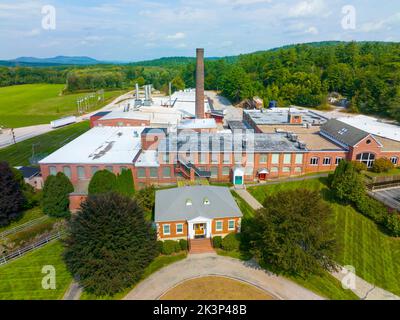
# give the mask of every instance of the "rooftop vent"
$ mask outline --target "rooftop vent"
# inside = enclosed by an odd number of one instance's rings
[[[204,198],[203,200],[203,204],[205,205],[209,205],[210,203],[209,199],[208,198]]]
[[[298,135],[296,134],[292,134],[290,140],[293,142],[297,142],[298,139]]]
[[[192,206],[192,200],[190,199],[186,199],[186,206]]]

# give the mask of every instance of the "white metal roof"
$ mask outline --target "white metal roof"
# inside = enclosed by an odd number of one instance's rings
[[[158,154],[159,153],[155,150],[143,150],[136,161],[135,164],[136,167],[159,167]]]
[[[121,119],[143,120],[148,120],[149,122],[151,118],[151,114],[135,111],[124,112],[122,111],[113,111],[99,119],[102,120]]]
[[[192,119],[182,120],[178,125],[178,129],[213,129],[217,128],[217,125],[215,119],[211,118],[206,118],[208,119]]]
[[[41,164],[121,164],[132,164],[135,157],[141,148],[141,137],[140,135],[144,128],[142,127],[94,127],[71,142],[67,144],[39,162]]]
[[[400,126],[393,124],[383,122],[375,118],[363,115],[359,115],[354,117],[343,117],[336,119],[342,122],[364,131],[368,133],[397,141],[400,141]]]

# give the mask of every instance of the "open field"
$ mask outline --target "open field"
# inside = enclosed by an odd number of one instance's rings
[[[274,297],[262,290],[256,287],[237,280],[222,277],[212,276],[207,277],[203,277],[186,281],[185,282],[170,290],[164,295],[162,296],[160,300],[274,300]]]
[[[316,190],[320,190],[325,200],[329,202],[333,209],[335,214],[336,238],[339,247],[337,252],[336,261],[342,265],[351,265],[355,267],[356,274],[365,280],[371,283],[398,295],[400,294],[400,239],[392,238],[384,234],[376,224],[372,221],[356,211],[352,206],[339,204],[333,201],[330,193],[325,184],[325,179],[304,180],[306,181],[291,182],[282,184],[248,188],[248,190],[256,199],[262,203],[267,195],[290,189],[304,188]]]
[[[53,152],[77,137],[88,130],[89,130],[89,121],[85,121],[79,123],[67,126],[35,137],[18,143],[14,145],[1,149],[0,150],[0,160],[7,161],[13,166],[29,165],[29,159],[32,155],[32,145],[35,144],[35,154],[49,154]]]
[[[51,121],[69,115],[75,115],[77,111],[76,99],[88,95],[85,93],[69,94],[60,96],[60,92],[64,89],[65,85],[61,84],[31,84],[27,85],[23,85],[4,87],[0,88],[0,126],[15,128],[40,124],[45,124]],[[121,90],[114,91],[105,91],[105,101],[97,105],[95,109],[101,108],[112,100],[125,92]]]
[[[61,256],[63,249],[62,244],[58,241],[46,245],[42,248],[35,251],[6,265],[0,267],[0,300],[53,300],[62,298],[72,280],[71,276],[67,270]],[[49,265],[54,266],[56,273],[56,290],[46,290],[42,288],[42,279],[46,274],[42,274],[42,267]]]

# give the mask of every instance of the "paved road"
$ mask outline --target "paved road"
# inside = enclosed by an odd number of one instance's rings
[[[369,283],[363,279],[354,274],[355,278],[355,288],[351,290],[361,299],[368,300],[400,300],[400,298],[392,293],[381,288],[375,286]],[[245,189],[238,190],[234,190],[254,209],[256,210],[263,206]],[[349,273],[348,270],[343,267],[339,267],[342,269],[337,272],[332,272],[331,274],[340,281]],[[343,269],[346,272],[342,272]]]
[[[49,124],[38,125],[18,128],[14,128],[14,133],[16,138],[16,142],[20,142],[28,139],[57,129],[53,129]],[[114,99],[113,101],[102,108],[98,110],[89,113],[82,116],[77,117],[77,122],[88,120],[90,116],[100,111],[108,111],[114,108],[118,103],[120,101],[132,96],[133,91],[131,91]],[[0,135],[0,149],[8,146],[13,144],[13,140],[12,135],[10,129],[4,129]]]
[[[216,275],[223,276],[239,280],[254,285],[279,299],[292,300],[322,300],[323,298],[285,278],[270,273],[258,266],[255,262],[251,261],[246,262],[227,257],[219,256],[215,254],[202,254],[190,255],[185,259],[168,266],[158,271],[137,285],[123,300],[155,300],[159,298],[170,289],[187,280],[199,277]]]

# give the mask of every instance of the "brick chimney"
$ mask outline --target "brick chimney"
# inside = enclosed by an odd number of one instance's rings
[[[197,66],[196,67],[196,118],[202,119],[205,118],[204,107],[204,49],[200,48],[199,47],[196,51]]]

